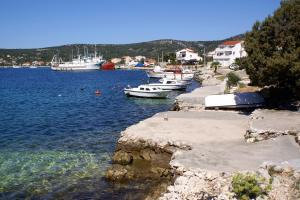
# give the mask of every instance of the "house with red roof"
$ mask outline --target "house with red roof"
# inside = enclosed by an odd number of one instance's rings
[[[218,62],[224,67],[228,67],[233,64],[235,63],[236,58],[239,58],[247,56],[247,54],[244,48],[244,41],[239,41],[235,40],[233,41],[226,41],[219,45],[215,50],[213,56],[213,60],[214,62]]]

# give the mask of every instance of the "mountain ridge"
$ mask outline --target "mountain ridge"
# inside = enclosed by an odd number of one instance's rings
[[[101,52],[105,59],[110,59],[115,57],[143,55],[149,58],[155,58],[163,52],[165,54],[172,53],[183,48],[189,48],[193,49],[202,55],[205,47],[206,52],[210,51],[217,47],[221,42],[228,40],[240,40],[244,38],[244,34],[240,34],[223,40],[201,41],[190,41],[170,39],[162,39],[142,42],[126,44],[96,44],[98,52]],[[46,63],[51,61],[53,55],[58,53],[65,60],[69,60],[72,53],[76,54],[78,48],[82,54],[84,45],[89,49],[90,53],[94,52],[94,44],[66,44],[64,45],[55,46],[49,47],[38,48],[22,49],[10,49],[0,48],[0,65],[6,65],[21,64],[25,62],[42,61]]]

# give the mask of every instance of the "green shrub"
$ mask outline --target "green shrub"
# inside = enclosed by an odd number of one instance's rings
[[[213,63],[212,61],[211,68],[214,68],[214,73],[217,73],[217,69],[220,67],[220,63],[216,61],[214,61]]]
[[[226,75],[228,79],[227,82],[227,86],[229,87],[236,86],[241,79],[240,78],[240,77],[233,72],[230,72]]]
[[[242,174],[238,173],[233,177],[232,182],[233,191],[236,195],[237,198],[243,200],[248,200],[257,198],[257,197],[262,195],[266,195],[271,188],[271,187],[272,186],[268,185],[265,187],[261,187],[261,183],[265,181],[263,177],[259,177],[253,174]]]

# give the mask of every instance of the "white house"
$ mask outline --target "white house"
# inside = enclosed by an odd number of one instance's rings
[[[244,48],[244,41],[225,41],[215,49],[213,56],[213,61],[215,62],[219,62],[222,66],[227,67],[234,63],[236,58],[239,58],[247,56],[247,54]]]
[[[190,49],[186,48],[176,52],[176,60],[181,62],[182,63],[193,62],[197,62],[202,60],[202,57],[199,56],[198,53],[197,53]]]
[[[215,51],[211,51],[207,53],[206,56],[207,57],[213,57],[215,55]]]
[[[122,59],[123,59],[125,64],[127,65],[134,59],[132,57],[128,56],[123,56]]]
[[[120,58],[113,58],[112,57],[111,62],[116,64],[121,62],[123,60]]]

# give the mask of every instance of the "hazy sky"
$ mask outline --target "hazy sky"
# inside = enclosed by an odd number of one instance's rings
[[[44,47],[64,44],[77,43],[129,43],[161,39],[200,40],[213,40],[222,39],[242,33],[251,29],[254,22],[258,20],[262,20],[267,16],[272,14],[274,10],[278,8],[280,4],[280,0],[0,0],[0,48],[23,48]]]

